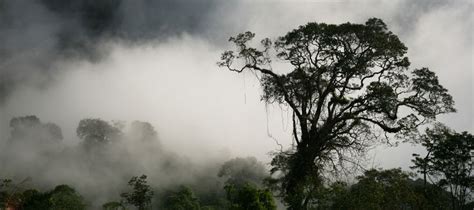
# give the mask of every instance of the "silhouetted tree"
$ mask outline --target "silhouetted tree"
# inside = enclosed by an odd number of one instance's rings
[[[427,151],[426,155],[422,157],[418,154],[414,154],[414,168],[424,175],[425,185],[428,176],[432,176],[438,185],[447,188],[452,195],[452,209],[461,209],[463,205],[467,202],[474,187],[474,136],[466,132],[458,133],[438,123],[433,129],[427,129],[426,134],[421,137],[421,142]]]
[[[117,139],[121,134],[121,130],[118,126],[112,125],[105,121],[100,119],[84,119],[80,121],[76,131],[78,137],[84,140],[83,144],[88,148],[93,147],[93,145],[102,145],[110,143]]]
[[[15,117],[10,120],[11,136],[11,140],[25,140],[32,141],[40,143],[51,142],[60,142],[63,138],[61,128],[57,125],[53,123],[42,123],[38,117],[31,115],[32,116]]]
[[[12,139],[21,139],[25,137],[30,133],[32,128],[35,128],[40,127],[41,123],[38,117],[37,117],[33,115],[29,116],[17,117],[11,119],[10,121],[11,135]]]
[[[410,64],[406,55],[407,47],[390,31],[381,19],[371,18],[364,24],[343,23],[339,25],[319,23],[309,23],[298,28],[277,39],[274,43],[269,38],[261,40],[262,48],[249,47],[248,43],[256,36],[249,31],[228,39],[236,45],[237,51],[228,51],[224,52],[218,65],[235,72],[252,71],[258,76],[263,89],[262,99],[266,102],[284,104],[291,108],[293,119],[293,134],[295,145],[289,153],[287,174],[283,177],[282,186],[286,203],[290,205],[290,209],[304,209],[307,197],[305,181],[310,176],[322,173],[326,166],[338,166],[337,161],[348,160],[348,152],[365,151],[368,141],[379,139],[381,133],[393,133],[400,137],[408,136],[416,131],[416,127],[433,119],[439,114],[454,111],[452,98],[444,87],[439,84],[437,76],[427,68],[408,70]],[[288,70],[272,70],[273,55],[287,64]]]
[[[147,209],[151,207],[151,199],[153,195],[153,192],[150,186],[148,185],[146,180],[147,176],[146,175],[142,175],[139,177],[132,177],[128,184],[133,190],[130,192],[122,193],[121,196],[125,201],[127,203],[133,205],[139,209],[139,210],[143,210]]]

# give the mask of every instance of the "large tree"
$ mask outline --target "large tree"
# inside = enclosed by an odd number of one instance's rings
[[[80,121],[76,131],[78,137],[84,140],[83,144],[87,149],[91,149],[95,146],[108,144],[113,142],[117,140],[122,134],[121,125],[115,124],[111,124],[106,121],[99,119],[84,119]]]
[[[53,123],[45,123],[41,122],[37,116],[31,115],[27,116],[15,117],[10,120],[11,136],[11,141],[27,141],[39,143],[47,143],[60,142],[63,138],[62,132],[61,128],[57,125]]]
[[[217,65],[236,72],[251,71],[257,75],[263,88],[262,99],[268,103],[276,103],[289,106],[293,114],[293,133],[295,145],[288,159],[288,171],[283,178],[282,188],[286,196],[285,200],[291,209],[304,209],[307,188],[304,181],[311,177],[322,174],[326,166],[337,165],[337,161],[347,159],[347,151],[360,151],[366,148],[368,141],[384,137],[388,138],[392,135],[378,135],[391,133],[398,137],[407,136],[414,132],[419,125],[430,121],[440,114],[454,111],[452,98],[444,87],[439,84],[437,76],[427,68],[409,70],[410,62],[406,56],[407,48],[389,29],[381,19],[371,18],[364,24],[345,23],[341,24],[309,23],[291,31],[273,41],[267,38],[262,40],[260,48],[250,47],[254,33],[246,32],[230,38],[230,42],[235,43],[236,51],[225,51]],[[278,64],[287,69],[272,69],[273,60],[284,61]]]

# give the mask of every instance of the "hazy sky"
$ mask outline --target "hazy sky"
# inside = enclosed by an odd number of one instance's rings
[[[223,155],[234,156],[254,156],[265,161],[269,160],[268,152],[279,148],[274,139],[287,146],[291,142],[288,111],[286,107],[265,104],[260,101],[260,88],[253,74],[236,74],[218,68],[216,64],[221,52],[229,47],[226,41],[228,37],[247,30],[255,32],[258,38],[275,38],[300,25],[311,21],[331,23],[355,22],[363,23],[370,17],[382,18],[391,30],[406,44],[413,68],[428,67],[437,73],[441,82],[452,94],[456,103],[457,113],[444,116],[439,119],[456,130],[474,132],[473,77],[473,5],[471,0],[441,1],[426,0],[382,1],[293,1],[280,1],[264,0],[256,1],[178,0],[104,1],[100,4],[85,0],[70,4],[52,0],[0,0],[0,132],[3,139],[8,137],[8,122],[11,117],[34,114],[42,120],[56,123],[62,127],[66,141],[73,144],[79,141],[75,135],[75,129],[80,119],[92,117],[108,120],[142,120],[154,124],[164,144],[183,154],[196,158],[204,158]],[[374,166],[407,168],[410,163],[410,155],[418,149],[404,145],[395,149],[378,148],[373,159]]]

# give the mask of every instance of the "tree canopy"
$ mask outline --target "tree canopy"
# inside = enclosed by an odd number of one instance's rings
[[[200,206],[199,200],[194,194],[190,188],[184,186],[180,186],[177,191],[169,192],[164,196],[165,198],[162,208],[168,210],[197,210],[201,209]]]
[[[350,186],[345,185],[337,182],[330,187],[325,194],[334,195],[327,201],[331,209],[450,209],[448,192],[445,191],[432,185],[423,185],[421,180],[413,180],[410,178],[412,175],[399,169],[393,169],[383,170],[371,169],[366,171],[362,175],[357,177],[358,182]]]
[[[66,209],[77,210],[81,210],[86,209],[86,205],[84,203],[82,196],[81,196],[72,188],[66,185],[58,185],[54,190],[50,192],[49,203],[50,201],[51,205],[50,209],[53,210],[61,210]]]
[[[99,119],[84,119],[80,121],[76,131],[78,137],[84,140],[84,144],[88,149],[94,145],[101,145],[105,144],[110,143],[117,139],[122,133],[121,129],[117,126],[111,124],[106,121]]]
[[[15,117],[10,120],[11,136],[11,140],[16,141],[20,140],[24,141],[29,140],[35,140],[36,143],[60,142],[63,138],[62,132],[61,128],[57,125],[53,123],[45,123],[41,122],[37,116],[33,115],[25,116]]]
[[[66,209],[77,210],[84,210],[87,206],[82,196],[71,187],[67,185],[58,185],[52,191],[43,192],[33,189],[28,189],[21,192],[19,186],[12,186],[14,185],[11,180],[4,180],[0,186],[0,206],[7,208],[31,210],[43,209],[60,210]]]
[[[451,208],[455,209],[459,209],[471,198],[471,194],[474,189],[474,136],[466,132],[458,133],[438,123],[434,128],[426,130],[426,134],[421,137],[421,143],[427,151],[426,155],[422,157],[418,154],[412,155],[416,158],[412,160],[414,164],[414,168],[424,175],[426,185],[427,179],[431,180],[436,184],[449,190],[452,196],[452,204]]]
[[[135,121],[131,123],[130,127],[130,134],[136,141],[143,142],[158,141],[158,135],[153,126],[149,123],[147,122]]]
[[[230,183],[225,186],[226,196],[229,202],[229,206],[228,209],[233,210],[275,210],[276,206],[271,192],[267,189],[259,189],[254,185],[250,183],[238,184]]]
[[[286,195],[285,200],[292,210],[304,208],[306,196],[305,180],[310,176],[322,173],[329,165],[332,171],[338,167],[338,162],[347,160],[352,152],[363,152],[369,141],[379,140],[390,133],[399,138],[411,136],[419,125],[432,121],[440,114],[455,111],[453,99],[439,82],[435,73],[426,68],[409,70],[410,62],[406,56],[407,48],[387,27],[381,19],[371,18],[364,24],[345,23],[341,24],[309,23],[291,31],[273,41],[268,38],[262,40],[260,48],[250,46],[255,34],[251,32],[245,32],[229,39],[236,47],[236,51],[229,50],[224,52],[218,65],[234,72],[252,71],[256,73],[263,88],[262,98],[265,102],[282,104],[290,107],[293,115],[293,135],[296,146],[292,148],[288,159],[289,171],[283,178],[282,187]],[[283,61],[288,68],[284,70],[272,68],[274,60]]]
[[[258,161],[255,157],[240,158],[238,157],[225,162],[221,167],[217,176],[221,177],[226,178],[226,184],[236,184],[241,185],[246,183],[250,183],[258,185],[262,184],[262,182],[268,175],[264,165]]]
[[[128,183],[129,186],[132,187],[133,191],[124,193],[121,194],[121,196],[125,201],[127,203],[136,206],[138,210],[143,210],[147,209],[151,207],[151,200],[154,193],[153,192],[150,186],[148,185],[146,180],[147,176],[146,175],[142,175],[139,177],[132,177]]]

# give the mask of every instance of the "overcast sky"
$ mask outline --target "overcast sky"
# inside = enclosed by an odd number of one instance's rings
[[[247,30],[255,32],[258,38],[275,38],[300,25],[309,22],[342,23],[346,22],[363,23],[370,17],[382,18],[388,26],[406,45],[413,68],[428,67],[437,73],[441,82],[452,93],[458,113],[442,116],[439,120],[458,131],[474,132],[473,77],[473,6],[471,0],[441,1],[424,0],[384,1],[293,1],[219,1],[215,0],[105,1],[99,5],[93,1],[78,1],[74,5],[52,0],[33,1],[21,0],[2,0],[0,4],[0,126],[1,138],[8,139],[8,120],[15,116],[36,115],[43,121],[56,123],[62,127],[66,142],[73,144],[79,142],[74,131],[80,119],[93,117],[108,120],[138,120],[151,122],[157,129],[164,145],[190,157],[205,158],[212,156],[254,156],[265,161],[269,160],[268,152],[279,148],[275,140],[286,146],[291,142],[288,111],[286,107],[267,105],[260,101],[260,88],[253,74],[236,74],[218,68],[216,64],[221,52],[229,47],[227,41],[228,37]],[[411,152],[420,150],[408,144],[395,149],[379,148],[372,153],[372,165],[382,167],[409,167]]]

